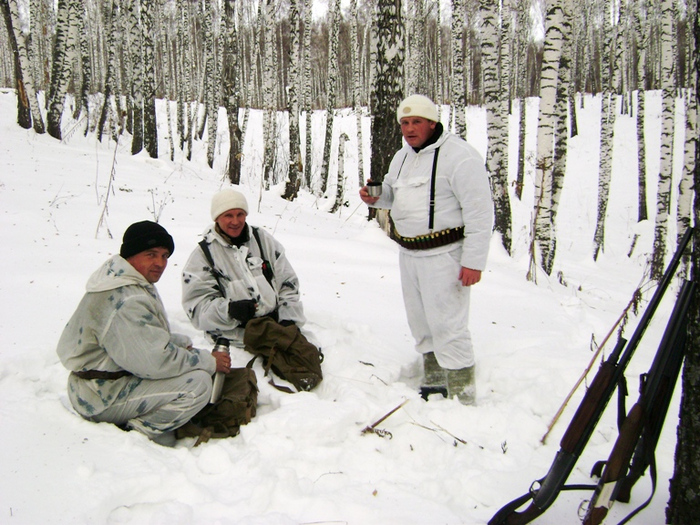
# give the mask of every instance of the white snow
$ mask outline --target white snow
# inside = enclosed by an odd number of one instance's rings
[[[118,249],[124,229],[133,222],[158,216],[177,244],[168,269],[158,284],[174,331],[191,335],[199,348],[210,346],[190,324],[180,304],[180,270],[209,221],[210,197],[226,183],[223,166],[227,144],[222,117],[220,154],[213,171],[205,165],[205,145],[196,142],[193,160],[170,162],[163,128],[159,160],[131,155],[129,140],[101,143],[66,118],[63,142],[17,127],[15,92],[0,90],[0,242],[0,524],[215,524],[258,525],[324,524],[383,525],[485,524],[503,504],[526,492],[533,481],[545,476],[586,386],[580,387],[544,445],[540,442],[552,418],[592,357],[591,338],[602,342],[642,280],[653,237],[653,220],[636,224],[636,156],[634,124],[629,116],[618,117],[604,253],[594,263],[591,257],[596,214],[599,112],[596,99],[587,98],[578,115],[580,135],[571,139],[567,174],[559,213],[557,256],[552,277],[538,272],[536,285],[527,281],[529,229],[533,207],[533,175],[530,169],[522,203],[513,198],[513,257],[493,238],[488,269],[473,291],[471,326],[477,357],[478,406],[470,408],[435,396],[427,403],[417,395],[422,370],[405,319],[398,274],[397,248],[372,221],[357,195],[355,118],[344,111],[335,124],[348,133],[346,205],[338,214],[328,214],[335,198],[318,198],[305,191],[292,203],[280,198],[284,185],[261,190],[262,137],[259,114],[252,114],[245,146],[243,185],[251,207],[249,223],[266,228],[282,241],[301,280],[308,329],[325,353],[324,380],[312,393],[285,394],[269,386],[256,365],[261,390],[257,417],[235,438],[208,442],[194,449],[189,439],[171,449],[155,445],[140,434],[82,420],[72,409],[66,395],[67,373],[55,354],[56,341],[83,293],[86,280],[93,270]],[[680,392],[677,388],[657,454],[659,481],[655,500],[633,523],[662,523],[672,471]],[[613,399],[568,481],[585,484],[594,461],[606,459],[616,437],[616,403]],[[637,379],[650,365],[673,302],[675,281],[627,370],[630,389],[628,408],[637,400]],[[578,506],[592,491],[563,492],[537,524],[578,523]],[[649,174],[658,172],[658,96],[651,93],[647,109],[653,117],[647,131],[650,145]],[[634,487],[632,504],[615,503],[606,522],[614,524],[648,497],[650,485],[647,475]],[[483,151],[485,147],[485,120],[481,111],[469,108],[469,139]],[[361,431],[407,399],[407,403],[378,426],[390,435],[365,434]],[[655,176],[649,176],[649,215],[655,214]],[[250,356],[234,352],[234,362],[243,367]],[[314,143],[315,167],[319,166],[322,142]],[[631,257],[627,256],[635,232],[641,236]],[[630,336],[638,320],[633,315],[625,335]],[[97,227],[107,198],[106,223]]]

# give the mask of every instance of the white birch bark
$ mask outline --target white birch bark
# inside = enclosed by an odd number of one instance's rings
[[[47,129],[49,134],[54,138],[61,139],[61,119],[64,107],[64,102],[71,76],[72,65],[77,57],[77,49],[78,37],[76,28],[80,2],[76,0],[58,0],[56,33],[57,37],[53,55],[54,65],[52,77],[52,87],[47,120],[48,124]]]
[[[321,178],[321,194],[324,195],[327,189],[330,166],[331,147],[332,141],[336,99],[338,60],[337,62],[338,48],[338,39],[340,20],[340,0],[331,0],[329,8],[329,51],[327,68],[327,83],[326,124],[324,146],[322,159]]]
[[[353,104],[356,120],[358,151],[358,183],[361,188],[364,184],[364,156],[363,154],[364,146],[362,124],[363,117],[361,81],[360,58],[359,60],[360,45],[358,39],[358,21],[357,0],[351,0],[351,41],[353,88]]]
[[[605,225],[612,172],[613,142],[613,134],[617,112],[617,92],[615,88],[616,66],[619,64],[615,61],[619,24],[615,23],[607,9],[603,9],[603,48],[601,80],[602,84],[601,107],[600,156],[598,178],[598,201],[596,226],[593,242],[593,259],[597,260],[599,253],[604,250],[605,238]]]
[[[538,125],[535,188],[535,199],[532,226],[532,240],[530,246],[530,268],[527,279],[536,280],[535,263],[537,258],[535,252],[536,246],[550,239],[553,174],[555,130],[557,117],[556,102],[560,58],[562,47],[564,14],[561,0],[553,0],[548,3],[545,21],[545,29],[546,33],[543,57],[540,90],[540,101]]]
[[[452,0],[451,45],[452,43],[452,73],[451,77],[452,87],[451,91],[452,107],[452,112],[454,123],[454,132],[462,138],[466,138],[466,122],[465,109],[466,103],[464,79],[464,58],[463,51],[464,15],[465,11],[464,4],[464,0]]]
[[[502,59],[499,34],[500,30],[498,4],[489,0],[481,0],[482,69],[487,120],[487,130],[488,140],[486,156],[487,169],[491,178],[495,212],[495,229],[500,233],[503,246],[510,253],[512,240],[510,203],[508,189],[508,123],[509,102],[505,83],[501,82],[500,70]]]
[[[671,187],[673,164],[673,141],[675,102],[674,67],[675,47],[674,43],[675,35],[674,25],[675,21],[673,0],[662,0],[661,5],[662,13],[661,22],[662,112],[661,118],[662,122],[660,157],[660,171],[658,179],[657,199],[651,272],[652,278],[659,279],[663,273],[666,250],[667,235],[671,198]]]
[[[304,5],[304,24],[303,47],[304,78],[303,85],[303,108],[305,115],[305,150],[304,173],[304,184],[307,189],[311,190],[312,168],[312,121],[311,92],[311,36],[312,14],[312,0],[305,0]]]
[[[285,192],[283,198],[291,201],[296,198],[303,173],[303,166],[301,156],[299,128],[299,120],[300,116],[298,91],[299,85],[299,56],[300,52],[299,39],[300,24],[299,7],[299,0],[290,0],[289,22],[290,26],[289,71],[289,77],[287,91],[289,122],[289,159]]]
[[[41,134],[45,133],[44,121],[40,109],[32,76],[32,68],[25,34],[22,30],[17,2],[13,1],[3,0],[10,18],[10,25],[8,29],[12,31],[16,46],[19,71],[15,71],[17,75],[18,117],[18,123],[25,128],[33,127],[35,132]],[[20,103],[24,110],[25,117],[21,116],[19,108]]]

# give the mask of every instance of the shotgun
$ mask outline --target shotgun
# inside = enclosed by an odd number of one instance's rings
[[[654,360],[647,374],[642,375],[640,382],[640,397],[624,420],[617,439],[607,461],[583,521],[584,525],[597,525],[602,522],[614,501],[629,502],[632,487],[643,474],[648,466],[652,465],[652,494],[646,502],[627,517],[622,523],[626,522],[648,505],[655,491],[654,453],[669,406],[686,348],[688,311],[694,291],[694,282],[686,280],[683,284]]]
[[[589,485],[566,486],[565,482],[591,436],[613,393],[623,378],[624,371],[675,274],[693,232],[693,228],[688,228],[662,277],[629,342],[621,338],[612,353],[600,367],[582,400],[560,443],[560,448],[547,474],[542,478],[533,482],[528,493],[503,506],[489,521],[487,525],[519,525],[529,523],[543,513],[555,500],[562,490],[577,490],[595,488]],[[532,499],[529,506],[521,513],[516,510]]]

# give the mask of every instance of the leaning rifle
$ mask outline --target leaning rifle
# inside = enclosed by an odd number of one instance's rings
[[[597,525],[601,523],[615,500],[629,502],[632,487],[643,474],[647,467],[651,466],[652,492],[648,500],[620,523],[625,523],[646,506],[654,495],[656,478],[654,453],[669,406],[686,348],[688,311],[695,286],[692,281],[685,281],[682,287],[655,357],[649,372],[641,377],[639,399],[629,412],[622,425],[618,437],[607,461],[583,521],[584,525]],[[599,472],[601,464],[597,464],[593,470]]]
[[[533,482],[528,493],[510,502],[500,509],[489,521],[487,525],[516,525],[529,523],[543,513],[555,500],[562,490],[576,490],[594,488],[589,485],[566,486],[565,482],[593,432],[611,397],[623,377],[624,371],[675,274],[684,252],[692,235],[692,228],[688,228],[660,281],[628,344],[622,337],[606,361],[602,363],[591,384],[584,396],[560,443],[560,449],[557,453],[548,473],[542,478]],[[529,506],[521,513],[516,510],[532,499]]]

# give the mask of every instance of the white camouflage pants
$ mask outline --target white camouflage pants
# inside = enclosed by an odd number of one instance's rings
[[[470,288],[462,285],[459,279],[461,246],[451,251],[427,256],[424,253],[417,255],[401,250],[399,262],[403,295],[409,326],[416,343],[416,349],[421,355],[433,351],[440,366],[447,369],[458,369],[473,366],[475,362],[471,337],[468,327]]]
[[[156,437],[163,433],[174,430],[185,424],[207,404],[211,396],[212,378],[205,370],[195,370],[177,377],[157,380],[142,379],[134,388],[127,386],[118,399],[108,408],[100,414],[87,418],[95,422],[108,422],[138,430],[150,438]]]

